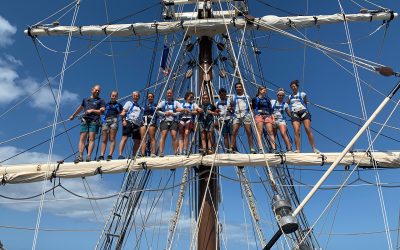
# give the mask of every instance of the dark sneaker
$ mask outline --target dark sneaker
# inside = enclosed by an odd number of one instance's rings
[[[97,160],[98,161],[104,160],[104,156],[99,156]]]
[[[122,155],[120,155],[119,154],[118,159],[124,159],[126,158]]]
[[[107,161],[113,160],[112,159],[112,155],[108,155],[107,157]]]
[[[83,161],[82,156],[77,156],[74,161],[75,165],[76,164]]]
[[[89,156],[86,157],[86,162],[90,162],[91,161],[91,157]]]

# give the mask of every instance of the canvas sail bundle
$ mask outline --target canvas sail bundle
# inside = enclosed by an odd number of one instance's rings
[[[139,158],[135,161],[131,160],[121,160],[84,162],[77,164],[71,162],[46,164],[5,165],[0,167],[0,174],[3,184],[10,183],[24,183],[42,181],[46,179],[59,178],[76,178],[88,176],[93,176],[97,174],[112,174],[124,172],[128,170],[135,171],[139,171],[145,168],[154,170],[171,169],[186,167],[193,167],[201,165],[208,166],[266,166],[266,159],[269,166],[278,166],[283,163],[296,166],[323,166],[331,164],[338,157],[339,153],[325,153],[320,155],[312,153],[303,153],[299,154],[286,154],[282,155],[266,154],[222,154],[202,156],[198,155],[155,158]],[[400,166],[400,152],[377,152],[371,153],[359,152],[347,153],[340,163],[340,165],[354,165],[358,164],[362,167],[372,167],[375,161],[376,167],[395,168]]]
[[[383,10],[379,12],[370,12],[359,14],[350,14],[344,15],[340,14],[309,16],[281,17],[270,15],[258,18],[226,18],[201,19],[182,21],[144,23],[124,24],[98,25],[82,26],[36,26],[24,31],[31,36],[49,36],[66,35],[71,34],[75,36],[102,36],[106,35],[127,37],[130,36],[147,36],[155,34],[169,34],[178,32],[188,29],[189,34],[200,36],[205,35],[210,36],[226,32],[226,28],[236,28],[243,29],[258,30],[269,31],[275,29],[287,30],[294,27],[299,28],[304,28],[313,26],[343,22],[345,18],[349,22],[389,21],[397,17],[397,13]]]

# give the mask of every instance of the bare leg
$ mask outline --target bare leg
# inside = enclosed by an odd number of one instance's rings
[[[100,155],[103,156],[104,156],[106,150],[108,139],[108,131],[106,130],[102,130],[102,142]]]
[[[165,141],[166,138],[168,133],[168,130],[164,130],[162,131],[161,132],[161,136],[159,144],[159,154],[163,154],[164,151]]]
[[[309,141],[312,148],[313,149],[317,148],[316,147],[313,135],[311,129],[311,121],[308,119],[307,119],[303,121],[304,127]]]
[[[239,127],[240,129],[240,124],[238,123],[234,124],[233,125],[231,139],[230,144],[230,148],[233,149],[235,148],[236,144],[236,137],[238,133]]]
[[[248,143],[251,150],[254,146],[253,145],[253,141],[251,131],[251,124],[245,124],[244,126],[248,139]]]
[[[287,135],[287,129],[286,125],[282,124],[279,127],[280,132],[283,139],[286,145],[286,149],[289,151],[290,150],[292,150],[292,146],[289,139]]]
[[[136,156],[138,150],[140,145],[141,140],[139,139],[134,139],[134,143],[133,152],[132,151],[134,157],[135,156]]]
[[[183,149],[186,153],[188,151],[189,141],[189,139],[190,129],[188,128],[185,129],[184,145]]]
[[[207,138],[208,144],[209,154],[210,152],[215,153],[213,152],[212,152],[214,147],[213,136],[213,132],[211,131],[207,131]]]
[[[203,151],[205,152],[205,151],[207,147],[207,131],[202,131],[201,134],[201,142]]]
[[[156,131],[157,128],[154,126],[150,126],[149,129],[148,133],[150,138],[151,152],[152,154],[156,154],[156,141],[155,137]]]
[[[171,130],[171,137],[173,145],[174,154],[175,156],[178,152],[178,147],[177,134],[177,130]]]
[[[272,149],[275,150],[276,150],[276,147],[275,138],[273,125],[270,123],[266,123],[266,127],[268,135],[269,135],[269,139],[271,144]]]
[[[292,122],[292,123],[294,131],[294,133],[296,149],[297,152],[300,152],[301,141],[300,138],[300,130],[301,126],[300,122],[296,121]]]
[[[89,134],[87,132],[83,132],[81,133],[80,134],[79,144],[78,146],[79,150],[79,154],[82,158],[83,156],[83,152],[85,147],[85,143],[87,138],[87,134]]]
[[[94,132],[89,132],[89,141],[88,152],[88,156],[90,157],[92,153],[94,148],[95,140],[96,133]]]
[[[115,148],[115,140],[117,132],[117,129],[110,129],[109,139],[110,143],[109,154],[110,155],[112,156],[114,152]]]
[[[262,140],[263,126],[263,122],[258,122],[260,123],[256,123],[257,135],[258,146],[260,150],[262,147]]]
[[[145,156],[146,144],[146,138],[145,136],[147,128],[146,126],[142,126],[141,128],[140,126],[140,134],[141,138],[145,138],[144,139],[141,146],[141,153],[144,157]]]
[[[185,125],[182,125],[180,122],[178,127],[179,133],[179,153],[183,153],[182,152],[184,148],[185,134]]]
[[[122,155],[124,149],[127,141],[128,140],[128,136],[122,136],[119,146],[118,153],[120,155]]]

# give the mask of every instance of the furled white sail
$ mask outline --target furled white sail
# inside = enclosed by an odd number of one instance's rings
[[[246,25],[246,29],[269,31],[277,28],[284,30],[290,29],[294,27],[301,28],[343,22],[345,18],[349,22],[389,21],[399,15],[390,11],[382,11],[380,12],[370,12],[358,14],[348,14],[344,15],[340,14],[326,15],[306,16],[281,17],[270,15],[253,19],[249,22],[249,18],[238,17],[232,18],[216,18],[166,22],[141,23],[125,24],[98,25],[82,26],[45,26],[41,25],[25,30],[26,34],[32,36],[58,36],[67,35],[71,33],[76,36],[97,36],[101,35],[122,36],[146,36],[156,34],[168,34],[177,32],[188,29],[188,33],[194,35],[201,36],[205,35],[210,36],[226,32],[226,27],[231,28],[236,27],[242,30]]]
[[[222,154],[202,156],[196,154],[188,157],[184,156],[157,158],[140,158],[135,161],[129,160],[122,160],[82,162],[77,164],[71,163],[53,163],[49,165],[45,164],[7,165],[0,166],[0,180],[3,184],[8,183],[22,183],[35,182],[53,178],[75,178],[89,176],[93,176],[97,174],[108,174],[125,172],[129,169],[133,171],[138,171],[145,168],[154,170],[163,169],[172,169],[184,167],[192,167],[201,165],[208,166],[266,166],[266,158],[270,166],[277,166],[283,163],[290,165],[303,166],[318,166],[329,165],[338,157],[339,153],[325,153],[320,155],[312,153],[302,153],[300,154],[287,154],[283,155],[267,154],[265,156],[261,154]],[[366,167],[372,166],[374,160],[379,167],[392,168],[400,167],[400,152],[376,152],[372,153],[358,152],[349,153],[341,160],[340,165],[352,165],[359,164],[359,166]]]

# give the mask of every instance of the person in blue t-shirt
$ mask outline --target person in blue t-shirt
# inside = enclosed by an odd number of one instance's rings
[[[214,118],[218,113],[215,106],[210,102],[210,98],[208,94],[202,94],[202,101],[199,112],[200,112],[198,120],[199,129],[201,136],[201,145],[202,147],[200,151],[203,155],[208,154],[213,154],[215,150],[214,147],[213,132],[214,134]]]
[[[141,139],[140,128],[142,125],[142,119],[143,109],[140,107],[138,102],[140,98],[140,94],[137,90],[132,93],[132,101],[127,101],[123,107],[123,111],[121,112],[122,122],[122,137],[119,146],[119,155],[118,159],[124,159],[123,152],[126,143],[129,137],[133,138],[134,145],[132,155],[135,156],[139,148]]]
[[[272,109],[271,102],[268,96],[266,95],[267,91],[266,87],[262,86],[258,88],[257,96],[252,99],[252,106],[254,114],[254,118],[256,125],[257,132],[256,136],[258,141],[259,153],[263,153],[262,148],[262,142],[264,127],[265,127],[268,134],[269,140],[271,146],[271,150],[273,153],[277,153],[275,139],[273,131],[274,118],[272,115]]]
[[[146,130],[150,141],[150,152],[151,150],[150,156],[152,157],[156,157],[156,141],[155,134],[156,136],[158,117],[156,112],[156,108],[155,97],[153,93],[147,93],[147,103],[145,104],[142,123],[143,123],[143,125],[140,130],[141,136],[143,138],[144,142],[142,144],[141,153],[144,157],[146,154],[147,141],[146,136]]]
[[[91,155],[93,151],[95,141],[95,137],[99,128],[100,120],[100,116],[105,110],[105,103],[103,99],[99,97],[101,89],[101,85],[94,85],[91,90],[91,96],[88,98],[83,98],[81,105],[77,108],[75,112],[69,117],[69,120],[73,120],[83,109],[84,113],[81,119],[81,124],[79,144],[78,146],[79,154],[74,161],[76,163],[83,161],[83,153],[88,135],[89,135],[89,145],[88,145],[86,161],[88,162],[91,161]]]
[[[230,137],[232,133],[232,114],[230,110],[229,111],[227,103],[228,105],[227,91],[225,88],[221,88],[218,93],[219,95],[219,101],[217,101],[216,105],[219,118],[217,122],[215,123],[217,128],[222,129],[221,133],[224,139],[224,142],[225,152],[228,152],[229,147],[229,143]]]
[[[104,160],[104,156],[106,149],[108,141],[110,141],[109,155],[107,156],[107,160],[112,160],[112,156],[115,148],[115,140],[118,129],[118,119],[123,109],[122,105],[117,101],[118,97],[118,92],[115,90],[113,90],[110,95],[110,100],[105,106],[105,110],[103,115],[101,115],[102,127],[102,143],[100,157],[99,155],[98,160]]]

